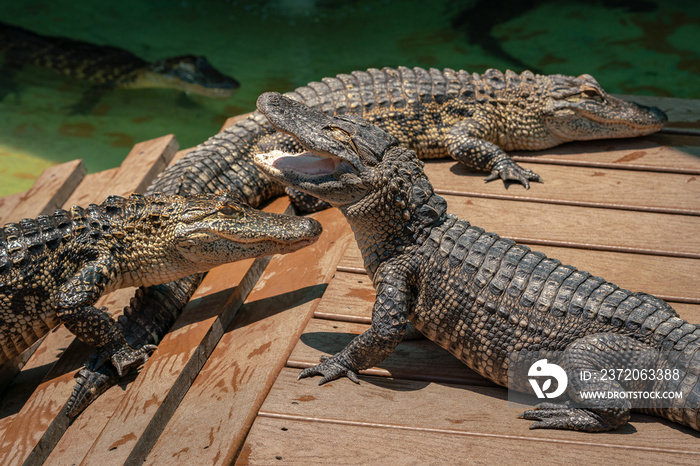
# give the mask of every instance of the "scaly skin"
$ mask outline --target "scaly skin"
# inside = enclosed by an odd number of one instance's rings
[[[126,199],[112,195],[101,205],[90,205],[87,209],[76,207],[6,225],[0,230],[0,365],[17,356],[59,323],[63,324],[82,341],[98,349],[97,367],[108,359],[120,374],[130,366],[145,362],[155,346],[149,343],[130,345],[116,322],[102,309],[95,308],[94,304],[104,293],[128,286],[153,286],[204,272],[218,265],[247,258],[294,251],[314,242],[322,231],[316,220],[268,213],[252,209],[223,193],[218,195],[196,195],[186,198],[175,195],[156,194],[146,197],[135,194]],[[129,313],[132,320],[138,322],[139,317]]]
[[[449,155],[475,169],[490,172],[488,179],[502,178],[517,181],[528,187],[530,180],[539,180],[538,176],[514,163],[503,150],[546,148],[567,141],[586,139],[639,136],[656,131],[665,123],[666,117],[660,110],[622,101],[606,94],[592,77],[542,76],[526,72],[519,74],[490,70],[481,75],[460,71],[398,67],[359,71],[313,82],[285,95],[330,115],[358,114],[385,129],[404,145],[416,151],[422,159]],[[269,199],[284,193],[283,185],[265,176],[253,162],[254,154],[275,149],[294,151],[301,149],[294,138],[278,134],[260,112],[254,112],[250,117],[204,142],[162,173],[148,190],[184,195],[229,189],[250,206],[257,207]],[[144,310],[133,314],[154,317],[153,322],[136,324],[127,318],[121,320],[125,334],[144,344],[155,344],[164,336],[202,279],[198,276],[142,291],[131,307]],[[74,397],[80,399],[93,398],[117,380],[106,364],[98,373],[83,369]],[[293,203],[303,211],[313,211],[328,205],[293,189],[286,189]],[[81,406],[77,405],[72,414],[79,412]]]
[[[331,118],[278,94],[270,93],[260,96],[258,107],[278,130],[295,137],[307,151],[299,156],[279,151],[258,155],[255,161],[270,177],[337,206],[350,223],[377,293],[370,329],[354,339],[343,351],[300,373],[300,378],[322,374],[321,384],[345,375],[357,382],[357,372],[378,364],[394,350],[411,322],[418,330],[487,379],[516,390],[532,392],[525,376],[512,378],[509,356],[514,352],[531,351],[529,363],[561,353],[557,361],[566,371],[580,366],[592,371],[619,366],[633,352],[643,367],[679,369],[679,379],[662,382],[650,381],[642,386],[615,381],[587,381],[570,378],[570,395],[576,402],[579,390],[658,390],[683,391],[683,398],[674,400],[669,410],[647,404],[641,410],[700,430],[700,326],[686,322],[664,301],[643,293],[634,293],[491,233],[447,213],[446,200],[435,194],[414,152],[401,147],[391,135],[357,118]],[[594,432],[615,429],[629,420],[631,403],[624,398],[580,405],[545,403],[522,414],[524,418],[538,421],[532,427],[560,428]],[[654,358],[663,350],[669,353],[668,360],[658,361]]]

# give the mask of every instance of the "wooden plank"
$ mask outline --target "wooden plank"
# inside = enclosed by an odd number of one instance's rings
[[[694,135],[656,133],[651,135],[639,138],[598,140],[568,143],[553,148],[535,152],[519,151],[511,152],[512,158],[519,162],[558,164],[632,170],[649,170],[674,173],[700,174],[700,138]]]
[[[143,193],[159,173],[165,168],[175,155],[179,146],[173,134],[136,144],[122,163],[118,172],[113,179],[110,188],[110,193],[126,195],[130,192]],[[135,184],[134,178],[137,173],[139,182]]]
[[[315,215],[324,226],[324,232],[317,243],[292,254],[273,258],[245,305],[211,356],[146,460],[147,464],[228,464],[239,449],[262,402],[311,315],[334,271],[342,252],[353,239],[345,221],[338,212],[329,210]]]
[[[138,381],[147,376],[147,384],[155,384],[151,389],[159,391],[158,397],[146,406],[160,408],[172,388],[174,396],[178,390],[183,390],[196,374],[192,368],[185,367],[190,360],[200,357],[202,364],[206,358],[197,352],[196,337],[200,337],[198,342],[202,344],[202,332],[206,333],[206,326],[211,327],[216,320],[216,315],[227,310],[234,311],[246,289],[229,288],[232,282],[241,282],[250,270],[254,260],[247,260],[216,268],[210,271],[189,305],[183,310],[183,314],[173,327],[174,331],[166,337],[147,364],[140,369]],[[134,374],[105,392],[85,410],[65,432],[48,456],[47,461],[52,464],[78,464],[85,460],[98,437],[116,413],[124,413],[124,404],[129,402],[129,397],[139,397],[140,384],[134,383]],[[149,424],[145,414],[137,416],[123,428],[128,429],[130,424]],[[166,405],[176,404],[177,400],[170,398]],[[163,372],[163,378],[159,381],[159,371]],[[151,408],[151,419],[155,416]],[[134,415],[130,410],[126,416]],[[179,375],[183,378],[174,381]],[[255,277],[255,270],[251,276]]]
[[[164,337],[158,348],[129,389],[113,414],[100,431],[95,431],[96,437],[84,460],[86,464],[105,460],[115,463],[133,462],[138,458],[145,457],[179,403],[240,307],[259,276],[266,262],[259,260],[255,263],[264,265],[254,268],[244,281],[237,273],[233,279],[244,283],[231,292],[231,276],[227,273],[215,274],[200,287],[197,293],[184,309],[173,330]],[[284,212],[289,205],[287,199],[278,199],[265,209],[274,212]],[[241,261],[231,266],[247,268],[248,261]]]
[[[109,194],[108,187],[112,186],[112,181],[121,168],[117,167],[88,175],[66,201],[63,207],[67,209],[76,205],[86,207],[92,203],[99,203]],[[130,193],[120,193],[114,192],[114,194],[120,194],[122,195]],[[139,175],[134,174],[135,178]]]
[[[640,212],[517,201],[450,196],[445,196],[451,212],[488,231],[495,232],[504,237],[511,238],[521,243],[557,245],[601,250],[631,252],[684,257],[700,258],[700,216],[676,215],[651,212]]]
[[[86,174],[86,170],[82,160],[75,160],[61,164],[49,167],[43,171],[29,190],[23,193],[18,203],[6,216],[3,220],[4,223],[18,221],[24,218],[33,218],[41,214],[48,214],[63,205],[70,195]]]
[[[641,448],[612,448],[595,444],[593,439],[589,443],[577,444],[565,442],[553,442],[547,439],[535,442],[528,439],[516,438],[504,438],[488,434],[472,433],[466,434],[453,430],[435,432],[426,430],[408,429],[376,423],[352,424],[329,421],[314,422],[303,419],[274,418],[261,416],[256,421],[236,463],[237,465],[286,463],[291,464],[501,464],[506,461],[510,464],[539,464],[546,455],[546,464],[579,464],[584,457],[587,465],[609,465],[619,461],[621,457],[632,464],[647,464],[652,457],[649,450]],[[697,455],[672,452],[657,456],[657,460],[671,464],[697,464]]]
[[[177,152],[178,144],[173,134],[139,143],[134,146],[120,166],[89,175],[84,179],[64,204],[65,208],[75,205],[86,206],[91,203],[100,203],[109,195],[127,196],[133,192],[144,192],[147,187],[172,159]]]
[[[0,438],[4,437],[4,433],[9,426],[10,426],[14,419],[16,415],[17,414],[7,414],[0,418]]]
[[[696,323],[700,323],[700,305],[696,304],[681,303],[675,302],[668,302],[678,313],[682,318],[690,322]]]
[[[139,372],[131,371],[119,381],[118,385],[106,391],[72,422],[53,448],[47,453],[47,457],[44,463],[48,465],[57,464],[76,465],[80,463],[92,445],[100,430],[114,413],[125,396],[127,390],[131,389],[134,381],[138,376]]]
[[[290,419],[326,420],[341,423],[379,424],[426,431],[458,432],[464,435],[475,434],[488,434],[504,438],[519,438],[534,441],[549,440],[555,443],[571,443],[583,446],[593,443],[610,447],[648,449],[649,453],[664,453],[683,452],[700,456],[700,442],[694,441],[696,434],[692,429],[683,427],[658,417],[634,414],[629,424],[617,431],[600,433],[593,436],[566,430],[529,429],[531,421],[516,418],[527,407],[508,401],[507,390],[503,387],[432,383],[393,378],[366,376],[359,385],[334,382],[321,386],[313,379],[297,380],[297,369],[283,369],[260,410],[260,416],[272,416]]]
[[[26,190],[25,192],[21,192],[2,197],[0,197],[0,226],[10,222],[9,218],[12,211],[22,200],[26,195]]]
[[[74,337],[70,332],[65,331],[53,336],[46,341],[42,341],[23,366],[21,372],[13,378],[3,395],[0,405],[0,420],[18,413],[36,388],[42,381],[54,363],[70,344]]]
[[[693,259],[604,251],[598,251],[539,245],[530,245],[533,250],[542,251],[549,257],[556,258],[565,264],[569,264],[603,278],[631,291],[643,291],[669,301],[700,304],[700,288],[697,284],[697,278],[700,274],[700,261]],[[358,249],[350,247],[339,263],[340,271],[364,271],[361,255]]]
[[[367,275],[337,271],[330,283],[323,299],[319,304],[314,315],[318,318],[368,324],[371,320],[371,314],[375,299],[375,291],[371,281]]]
[[[571,205],[699,215],[700,211],[700,178],[694,175],[665,173],[649,171],[632,171],[570,166],[525,163],[521,165],[538,173],[545,183],[532,183],[529,191],[518,185],[510,184],[506,186],[500,181],[485,183],[483,174],[474,172],[451,160],[443,159],[426,162],[425,171],[438,193],[509,200],[520,200]]]

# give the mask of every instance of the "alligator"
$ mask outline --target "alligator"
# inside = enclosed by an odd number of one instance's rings
[[[651,133],[661,128],[667,117],[661,110],[624,101],[608,95],[591,76],[570,77],[560,75],[542,76],[527,72],[519,74],[489,70],[482,75],[459,71],[400,67],[396,69],[385,67],[324,78],[319,82],[313,82],[284,95],[331,115],[358,114],[389,132],[404,145],[416,151],[421,158],[451,156],[475,169],[491,172],[487,180],[498,178],[513,179],[527,187],[530,180],[540,180],[539,176],[513,162],[503,150],[544,148],[571,140],[637,136]],[[254,154],[275,149],[300,150],[295,138],[276,133],[263,114],[256,110],[250,116],[199,145],[159,175],[146,193],[157,191],[182,195],[231,190],[246,204],[256,208],[271,198],[285,193],[285,186],[265,175],[253,162]],[[164,336],[202,279],[199,275],[163,285],[139,290],[129,309],[149,309],[137,314],[151,318],[147,333],[139,326],[124,333],[138,335],[137,340],[155,344]],[[107,364],[98,371],[82,369],[73,399],[92,400],[117,381],[117,374]],[[306,212],[325,208],[328,204],[286,187],[293,204],[300,210]],[[90,401],[75,403],[70,415],[78,414]]]
[[[44,36],[20,27],[0,23],[0,53],[4,54],[5,61],[1,75],[7,83],[25,66],[30,65],[48,69],[63,75],[91,83],[92,87],[75,107],[84,112],[92,109],[106,92],[112,89],[169,88],[216,98],[229,98],[240,85],[235,79],[220,73],[204,56],[186,55],[166,58],[149,62],[119,47],[97,45],[64,37]]]
[[[16,357],[61,322],[82,341],[96,348],[98,352],[93,368],[97,368],[109,360],[120,376],[130,367],[145,362],[155,346],[149,343],[131,347],[117,324],[104,309],[93,306],[102,294],[124,287],[157,285],[206,271],[218,265],[247,258],[294,251],[316,241],[321,233],[321,225],[314,219],[262,212],[236,201],[228,192],[215,194],[200,194],[185,198],[177,195],[156,194],[146,197],[135,193],[127,198],[111,195],[101,205],[93,204],[86,208],[75,206],[68,210],[59,209],[52,214],[5,225],[0,231],[0,365]],[[129,313],[126,318],[138,323],[139,317]]]
[[[531,428],[557,428],[595,432],[615,429],[629,421],[630,399],[605,400],[581,405],[577,390],[660,390],[660,385],[684,393],[669,409],[643,405],[639,411],[654,414],[700,431],[700,325],[685,322],[665,301],[645,293],[633,293],[597,277],[473,225],[448,213],[446,201],[435,193],[415,152],[402,147],[395,137],[355,116],[330,117],[277,93],[267,93],[258,98],[258,107],[277,130],[295,137],[304,150],[296,154],[278,150],[256,156],[256,163],[271,178],[328,202],[342,212],[352,228],[376,292],[370,329],[353,339],[342,351],[301,372],[299,378],[322,375],[321,384],[345,376],[358,383],[358,371],[377,365],[392,352],[403,336],[409,323],[486,379],[515,390],[533,392],[525,377],[513,377],[512,354],[532,354],[521,361],[560,365],[565,372],[576,365],[592,371],[616,366],[626,355],[639,353],[652,370],[676,369],[674,380],[649,381],[649,385],[631,386],[619,381],[587,381],[569,376],[571,400],[564,403],[543,403],[522,414],[525,419],[537,420]]]
[[[529,188],[529,181],[542,181],[538,175],[516,164],[504,151],[545,149],[570,141],[642,136],[661,130],[667,121],[666,113],[655,107],[648,107],[625,101],[606,93],[592,76],[536,75],[528,71],[519,74],[489,69],[483,75],[461,71],[398,67],[352,72],[309,84],[285,95],[330,115],[357,114],[390,133],[422,159],[450,156],[472,169],[489,172],[486,181],[499,179],[516,181]],[[178,178],[189,178],[185,189],[217,183],[221,171],[231,171],[228,167],[246,163],[252,152],[265,152],[277,146],[294,145],[294,139],[276,136],[267,121],[255,111],[247,120],[211,138],[165,174],[175,184]],[[216,159],[205,165],[202,160],[211,157]],[[251,132],[257,135],[252,139],[246,136]],[[239,147],[241,138],[247,142]]]

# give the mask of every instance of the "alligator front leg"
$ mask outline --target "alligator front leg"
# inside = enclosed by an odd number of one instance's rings
[[[401,341],[406,330],[408,321],[408,308],[407,304],[409,297],[404,282],[392,284],[382,282],[377,287],[377,295],[373,310],[371,327],[366,331],[352,340],[350,344],[340,352],[331,357],[321,357],[321,364],[305,369],[299,375],[299,379],[316,375],[322,375],[319,385],[336,379],[344,375],[354,382],[359,383],[357,373],[361,370],[374,366],[379,363],[392,353],[397,344]]]
[[[517,181],[529,190],[529,181],[543,182],[541,177],[532,171],[522,167],[512,160],[505,151],[495,144],[488,142],[487,137],[489,131],[484,123],[475,118],[471,118],[462,121],[450,128],[445,138],[446,148],[450,156],[470,168],[482,171],[489,171],[490,175],[485,178],[487,182],[500,178],[504,181],[509,180]]]
[[[127,341],[131,347],[152,347],[160,342],[182,311],[190,297],[202,281],[203,274],[198,274],[170,283],[138,289],[135,295],[120,317],[118,323]],[[99,367],[84,367],[78,372],[75,386],[66,406],[66,410],[69,417],[75,417],[100,395],[117,383],[120,377],[113,365],[105,364]]]
[[[109,358],[121,377],[125,369],[145,362],[156,347],[152,345],[144,345],[138,348],[133,348],[128,344],[117,323],[110,315],[105,312],[106,308],[97,308],[92,306],[107,288],[111,276],[109,260],[100,260],[89,264],[78,272],[74,277],[61,287],[57,302],[57,315],[63,324],[83,342],[97,348],[98,352],[95,367],[99,367]]]

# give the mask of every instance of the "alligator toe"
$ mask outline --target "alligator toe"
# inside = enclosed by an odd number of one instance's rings
[[[110,359],[117,371],[120,377],[132,367],[147,363],[151,353],[158,347],[149,344],[136,349],[128,347],[122,349],[111,355]]]
[[[359,379],[357,373],[353,370],[347,367],[333,357],[324,357],[321,358],[321,364],[302,370],[299,375],[298,379],[319,375],[323,376],[319,383],[321,385],[344,376],[346,376],[352,381],[359,384]]]
[[[506,159],[496,165],[485,179],[486,182],[492,181],[500,178],[504,181],[514,181],[520,183],[528,190],[530,186],[529,181],[539,182],[542,183],[543,181],[539,175],[531,170],[521,167],[516,163],[509,159]]]

